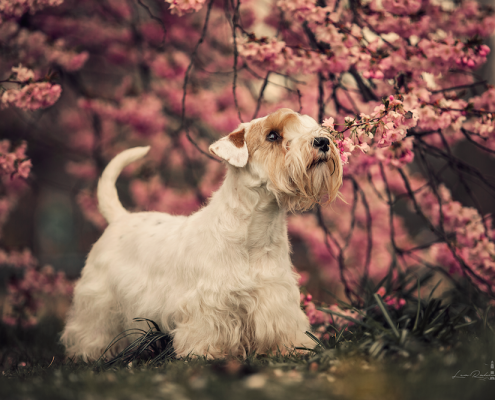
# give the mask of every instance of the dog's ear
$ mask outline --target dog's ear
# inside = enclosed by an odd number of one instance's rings
[[[213,143],[209,148],[210,152],[226,161],[230,164],[236,167],[244,167],[248,161],[248,151],[245,139],[245,128],[241,126],[228,135]]]

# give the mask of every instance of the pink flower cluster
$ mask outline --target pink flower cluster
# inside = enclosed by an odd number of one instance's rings
[[[349,116],[345,117],[343,130],[335,131],[333,118],[325,119],[322,124],[334,137],[334,142],[339,150],[343,164],[347,164],[349,157],[357,147],[363,152],[377,153],[377,158],[381,161],[385,161],[395,166],[400,166],[413,161],[412,141],[408,140],[405,144],[400,143],[406,135],[408,129],[416,126],[418,119],[416,110],[405,111],[401,100],[391,95],[384,103],[376,107],[370,115],[361,113],[359,117],[353,118]],[[382,149],[394,146],[392,150],[386,151]]]
[[[284,55],[286,51],[286,43],[273,38],[269,39],[263,39],[258,41],[246,39],[240,37],[238,46],[240,54],[248,60],[255,62],[258,64],[263,66],[282,67],[286,64],[286,57]],[[289,54],[287,58],[291,58]]]
[[[3,322],[10,325],[21,325],[25,327],[37,324],[39,312],[43,309],[44,301],[48,297],[58,297],[71,298],[73,290],[73,282],[69,281],[61,271],[55,272],[51,266],[47,266],[40,268],[25,266],[23,279],[12,279],[8,286],[8,292],[6,300],[6,310],[1,318]]]
[[[11,177],[19,176],[24,178],[28,178],[32,165],[31,160],[27,159],[25,152],[27,148],[27,144],[23,143],[14,150],[15,151],[10,152],[11,143],[7,140],[2,140],[0,143],[0,175],[7,175]]]
[[[67,71],[72,72],[81,69],[88,59],[90,54],[86,51],[78,53],[73,51],[68,51],[66,48],[66,42],[62,39],[58,39],[54,44],[51,49],[46,52],[46,58],[48,62],[56,64],[62,67]]]
[[[345,326],[351,326],[355,323],[350,319],[359,320],[363,319],[360,313],[349,309],[343,308],[336,304],[320,307],[330,312],[321,311],[317,309],[316,305],[312,300],[312,296],[309,294],[301,294],[301,305],[307,316],[311,325],[316,328],[316,336],[321,339],[328,340],[329,325],[331,325],[337,329],[341,329]],[[347,317],[352,319],[345,318]]]
[[[465,1],[455,5],[451,2],[422,2],[420,12],[408,15],[407,9],[415,9],[419,4],[415,1],[410,2],[386,1],[386,7],[380,7],[380,1],[371,1],[370,8],[374,13],[367,15],[368,21],[375,31],[382,33],[394,32],[402,37],[409,37],[413,35],[420,37],[426,37],[431,32],[437,33],[435,27],[444,32],[451,32],[458,36],[472,37],[477,35],[481,37],[489,36],[495,28],[495,20],[492,13],[486,9],[482,9],[477,1]],[[394,13],[392,9],[405,11]]]
[[[388,147],[375,149],[376,155],[376,159],[386,165],[390,165],[397,168],[401,168],[412,162],[414,159],[414,154],[413,149],[414,141],[412,137],[407,137],[404,139],[393,143]]]
[[[28,249],[21,251],[15,251],[7,252],[1,249],[0,250],[0,265],[5,265],[12,266],[16,268],[33,268],[37,265],[37,261],[32,254]]]
[[[2,322],[9,324],[19,324],[26,326],[36,324],[37,313],[41,310],[43,298],[47,296],[58,295],[69,297],[72,292],[73,284],[66,279],[63,272],[55,273],[51,267],[37,268],[37,261],[29,250],[8,252],[0,248],[0,267],[6,266],[24,270],[24,276],[20,278],[13,278],[8,287],[8,292],[3,305]],[[25,187],[19,185],[17,177],[27,178],[31,169],[31,162],[25,155],[27,146],[24,142],[12,150],[9,140],[1,140],[0,145],[0,185],[3,190],[0,199],[0,228],[3,226],[16,202]]]
[[[487,45],[482,45],[474,47],[466,45],[450,36],[448,36],[442,41],[436,41],[423,39],[418,43],[418,47],[423,53],[428,58],[440,65],[449,66],[457,65],[473,69],[485,62],[490,50]]]
[[[468,131],[472,133],[470,136],[472,140],[489,149],[495,149],[495,113],[489,112],[490,111],[495,110],[495,88],[491,87],[480,96],[472,97],[470,104],[475,109],[481,111],[481,115],[468,119],[464,125],[464,128]]]
[[[31,70],[27,68],[22,66],[20,63],[18,67],[12,67],[12,71],[15,75],[14,81],[15,80],[19,82],[28,82],[26,81],[34,80],[34,72]]]
[[[187,13],[192,12],[197,12],[203,7],[206,0],[164,0],[170,4],[170,9],[172,14],[175,14],[179,16],[182,16]]]
[[[52,65],[56,65],[61,67],[67,71],[75,71],[81,69],[89,57],[88,51],[77,52],[70,48],[67,40],[61,38],[51,42],[50,37],[40,31],[33,31],[17,26],[12,22],[5,24],[4,30],[6,35],[4,46],[17,54],[15,62],[20,61],[25,64],[36,67],[35,77],[38,81]],[[0,33],[2,28],[0,25]]]
[[[116,121],[127,124],[133,128],[135,132],[142,136],[149,136],[160,133],[163,131],[167,121],[161,112],[162,110],[162,103],[156,96],[150,95],[152,96],[143,96],[140,98],[125,98],[122,100],[120,109],[116,110],[114,116]]]
[[[185,192],[179,191],[175,189],[166,187],[163,185],[158,177],[154,177],[150,181],[146,182],[136,180],[131,183],[130,189],[134,199],[140,207],[146,210],[152,210],[166,212],[175,215],[188,215],[198,209],[199,205],[198,200],[193,192],[189,191]]]
[[[386,290],[383,286],[378,289],[376,293],[380,296],[387,305],[396,309],[403,307],[406,303],[405,299],[401,298],[394,297],[390,296],[392,295],[386,296]]]
[[[443,184],[439,189],[439,196],[441,203],[431,190],[424,190],[419,193],[418,198],[426,214],[431,217],[434,224],[439,224],[441,217],[446,235],[453,235],[449,242],[453,248],[449,248],[446,243],[439,243],[432,246],[431,251],[431,257],[440,265],[448,269],[451,274],[469,275],[462,263],[466,264],[477,276],[487,281],[490,285],[480,284],[481,288],[485,290],[495,290],[495,231],[491,226],[491,218],[483,218],[476,209],[464,206],[460,203],[452,199],[450,192]]]
[[[256,65],[264,68],[271,69],[290,74],[301,72],[306,74],[322,71],[328,71],[334,73],[341,73],[347,70],[357,59],[352,51],[344,46],[335,46],[331,52],[321,54],[317,52],[290,47],[283,41],[274,38],[266,39],[267,38],[255,39],[239,37],[238,43],[239,54]]]
[[[0,186],[2,189],[2,194],[0,197],[0,233],[2,227],[6,221],[11,211],[17,203],[17,200],[26,188],[26,183],[24,179],[17,179],[20,177],[27,178],[30,172],[31,166],[31,162],[27,157],[25,153],[27,145],[24,142],[12,150],[10,141],[6,140],[0,140]],[[6,253],[0,249],[0,264]],[[13,259],[18,259],[15,255]]]
[[[81,99],[79,104],[82,109],[94,112],[104,118],[128,125],[136,135],[143,137],[149,137],[162,132],[167,122],[167,120],[162,112],[162,102],[154,95],[144,95],[140,97],[124,97],[117,106],[109,102],[105,102],[97,100],[91,100]]]
[[[42,82],[40,83],[32,83],[25,86],[20,89],[9,89],[4,92],[1,98],[1,104],[3,107],[10,106],[14,106],[26,110],[35,110],[41,108],[46,108],[51,106],[59,99],[62,90],[60,85],[48,83],[49,82]]]
[[[63,3],[64,0],[0,0],[0,20],[9,18],[13,17],[17,18],[21,17],[24,13],[28,12],[33,13],[37,11],[46,7],[50,7],[57,6]]]
[[[390,13],[398,15],[407,15],[416,14],[420,9],[422,4],[422,0],[384,0],[380,2],[384,10]],[[375,11],[379,11],[376,0],[372,0],[370,4],[370,8]]]
[[[163,54],[158,55],[150,64],[151,69],[157,77],[168,79],[179,79],[183,77],[185,72],[186,71],[190,61],[186,54],[181,52],[173,53],[171,61]]]

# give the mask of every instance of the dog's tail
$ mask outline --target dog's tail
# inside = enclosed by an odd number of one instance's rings
[[[97,190],[98,204],[100,211],[109,224],[110,223],[122,215],[128,213],[120,203],[115,185],[117,179],[122,170],[131,163],[143,157],[148,153],[150,146],[138,147],[129,149],[122,152],[112,159],[105,169],[99,181]]]

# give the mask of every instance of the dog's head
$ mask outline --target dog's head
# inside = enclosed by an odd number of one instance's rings
[[[268,190],[274,194],[280,204],[290,210],[306,210],[317,204],[328,203],[334,200],[342,183],[342,167],[339,152],[333,143],[331,136],[312,118],[306,115],[301,115],[289,109],[281,109],[269,115],[243,124],[234,131],[211,145],[209,151],[228,162],[231,166],[244,169],[264,184]]]

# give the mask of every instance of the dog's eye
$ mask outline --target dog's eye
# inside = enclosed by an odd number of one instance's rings
[[[277,141],[277,140],[281,139],[280,135],[276,132],[274,131],[272,131],[267,135],[266,140],[267,140],[271,142]]]

